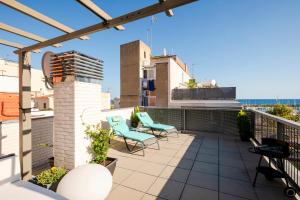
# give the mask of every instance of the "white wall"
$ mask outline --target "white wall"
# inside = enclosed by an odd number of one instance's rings
[[[1,76],[0,77],[0,92],[14,93],[18,93],[19,92],[18,87],[19,89],[18,82],[18,77]]]
[[[53,149],[48,147],[42,147],[38,144],[53,144],[53,114],[49,112],[44,116],[40,116],[32,118],[32,161],[33,167],[35,167],[48,163],[48,158],[53,157]],[[12,120],[14,121],[5,121],[0,124],[0,155],[5,155],[13,153],[16,155],[16,159],[17,165],[19,162],[19,125],[18,121]]]
[[[19,155],[19,128],[18,121],[5,121],[0,124],[0,155],[5,155],[9,154],[14,153],[17,155]]]
[[[173,89],[180,86],[180,84],[182,84],[186,82],[191,78],[189,74],[184,71],[172,58],[169,58],[169,96],[168,94],[169,99],[169,103],[171,102],[172,90]]]

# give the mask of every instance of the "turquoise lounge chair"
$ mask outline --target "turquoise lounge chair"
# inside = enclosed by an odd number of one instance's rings
[[[133,149],[138,145],[136,144],[140,144],[143,151],[143,156],[145,155],[144,148],[148,146],[156,143],[158,147],[158,149],[160,149],[158,140],[153,135],[141,132],[130,130],[125,121],[121,116],[115,116],[111,117],[107,117],[107,120],[110,126],[112,127],[114,134],[118,136],[123,138],[125,143],[126,147],[130,153],[133,153],[138,151],[141,150],[140,148],[136,150]],[[127,142],[127,138],[136,142],[134,146],[130,149],[128,144]],[[153,139],[154,139],[154,142],[146,145],[145,142],[145,141]]]
[[[155,129],[156,131],[160,131],[159,136],[163,133],[167,134],[166,135],[170,133],[176,133],[178,137],[178,132],[176,128],[176,127],[169,125],[162,124],[158,123],[155,123],[148,114],[147,112],[138,112],[137,115],[140,121],[144,127],[149,128],[150,128],[153,134],[154,134]]]

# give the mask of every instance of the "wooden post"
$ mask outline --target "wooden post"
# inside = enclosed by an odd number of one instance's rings
[[[31,57],[30,52],[20,52],[19,55],[19,154],[20,162],[21,176],[22,180],[28,180],[32,178],[32,141],[31,136],[32,138],[31,127],[31,67],[30,63],[31,61]]]

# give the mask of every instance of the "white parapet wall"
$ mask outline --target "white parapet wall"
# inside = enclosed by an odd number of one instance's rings
[[[32,164],[33,168],[49,163],[49,158],[53,157],[53,151],[52,147],[45,147],[45,143],[50,146],[53,144],[53,112],[42,112],[36,113],[36,115],[32,117]],[[12,153],[16,155],[16,164],[20,165],[19,164],[19,125],[18,121],[14,120],[0,122],[0,155],[7,155]]]
[[[70,81],[66,82],[62,82],[54,86],[54,149],[55,165],[69,169],[73,169],[75,167],[86,163],[91,159],[88,151],[89,141],[85,136],[83,122],[88,124],[92,123],[100,118],[101,106],[101,85],[99,84],[90,83],[74,81]],[[90,110],[93,112],[86,112]]]
[[[18,121],[14,120],[10,121],[0,122],[0,155],[5,155],[14,153],[14,154],[18,156],[19,154],[19,126]]]
[[[55,85],[54,90],[54,155],[55,165],[69,169],[71,169],[80,165],[88,163],[91,159],[89,151],[90,142],[85,134],[85,124],[90,125],[94,125],[98,123],[102,124],[104,128],[109,128],[106,122],[106,116],[114,116],[119,115],[123,117],[128,121],[133,108],[101,111],[101,85],[99,84],[74,81],[69,82],[63,82]]]

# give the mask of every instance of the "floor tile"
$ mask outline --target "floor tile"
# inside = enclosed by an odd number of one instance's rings
[[[235,167],[225,166],[220,165],[219,169],[220,171],[220,176],[228,178],[236,179],[246,181],[250,181],[250,179],[248,175],[246,170],[244,169]]]
[[[155,182],[147,192],[149,194],[153,194],[151,195],[157,196],[170,200],[178,200],[180,197],[180,195],[184,187],[184,184],[179,182],[174,181],[161,178],[158,178]]]
[[[119,158],[118,156],[117,166],[127,169],[131,170],[135,170],[139,168],[143,163],[143,161],[137,159],[129,158],[123,158],[125,157],[121,158],[121,157]]]
[[[167,166],[160,175],[160,177],[177,181],[185,183],[188,177],[189,171],[190,170],[186,170],[181,168],[169,166]]]
[[[198,152],[198,149],[200,148],[188,146],[182,145],[180,149],[181,150],[193,152]]]
[[[213,156],[218,156],[218,149],[213,148],[209,148],[201,147],[199,151],[199,154],[205,154]]]
[[[131,189],[120,185],[112,191],[106,199],[107,200],[118,200],[122,199],[127,200],[139,200],[143,197],[144,193],[137,191],[133,189]]]
[[[194,165],[192,169],[192,171],[196,171],[200,172],[205,173],[216,175],[218,175],[218,165],[216,164],[195,161]]]
[[[244,165],[241,159],[223,158],[225,157],[221,158],[221,156],[219,160],[220,165],[228,166],[232,167],[236,167],[244,169]]]
[[[122,182],[122,185],[135,189],[139,191],[141,191],[146,192],[155,181],[156,179],[156,177],[145,174],[138,172],[134,172],[134,173],[127,178],[127,179]]]
[[[118,183],[120,183],[130,176],[133,172],[132,170],[125,169],[118,167],[117,166],[113,175],[113,182]]]
[[[193,160],[186,159],[182,158],[183,159],[179,158],[172,158],[168,164],[170,166],[177,167],[189,170],[191,169],[193,164]]]
[[[220,192],[237,196],[250,199],[256,199],[256,196],[253,188],[250,182],[247,182],[236,180],[220,177]]]
[[[169,156],[161,155],[157,154],[155,155],[150,155],[145,157],[145,160],[152,162],[153,162],[166,165],[171,159],[171,157]]]
[[[169,149],[161,147],[161,148],[158,153],[157,150],[153,149],[147,149],[146,152],[146,157],[148,154],[147,155],[148,150],[149,152],[161,155],[168,156],[172,157],[176,154],[177,150],[171,149]]]
[[[162,198],[147,194],[145,194],[141,200],[165,200],[163,199]]]
[[[227,194],[221,193],[219,195],[219,200],[247,200],[244,198],[235,196]]]
[[[218,189],[218,176],[212,175],[209,174],[192,171],[191,171],[190,175],[189,175],[187,183],[191,185],[192,185],[208,189],[215,190],[217,191]]]
[[[198,154],[196,158],[197,161],[205,162],[207,163],[218,164],[218,158],[217,156],[213,156],[204,154]]]
[[[165,167],[165,165],[163,165],[155,163],[148,162],[144,161],[145,162],[141,165],[140,166],[137,170],[137,171],[145,173],[151,175],[155,176],[159,176],[159,175]]]
[[[177,152],[174,157],[183,158],[187,159],[194,160],[197,154],[197,152],[193,151],[188,151],[190,150],[184,151],[186,150],[181,150]]]
[[[183,192],[181,200],[214,200],[218,200],[218,192],[202,188],[190,185],[186,185]]]

